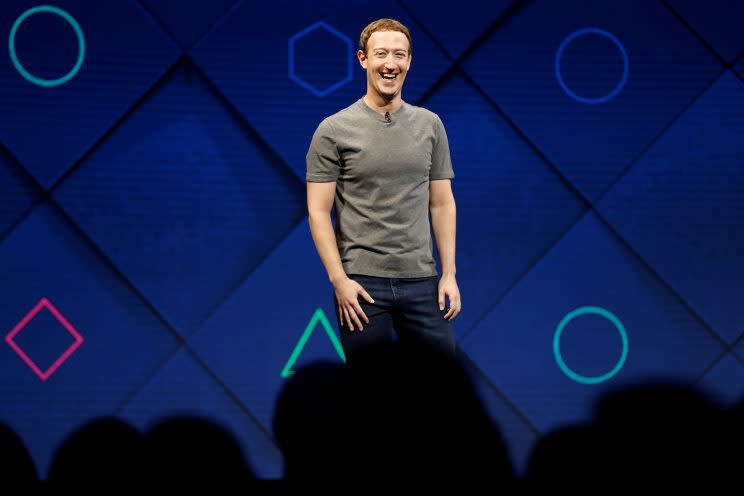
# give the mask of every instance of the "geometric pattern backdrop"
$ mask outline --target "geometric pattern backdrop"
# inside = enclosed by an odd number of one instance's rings
[[[208,415],[233,431],[258,477],[280,478],[283,461],[271,431],[275,397],[293,368],[316,359],[342,360],[326,332],[337,332],[331,287],[310,235],[305,198],[305,153],[318,122],[365,94],[365,75],[355,57],[360,29],[376,18],[393,16],[412,30],[413,60],[403,99],[438,113],[447,128],[456,175],[453,188],[458,207],[457,276],[465,310],[453,323],[460,348],[485,405],[502,430],[520,472],[536,439],[561,425],[588,420],[593,401],[610,388],[658,377],[699,385],[727,405],[744,395],[744,202],[744,4],[727,1],[460,1],[409,0],[274,2],[152,0],[60,1],[44,5],[22,0],[4,0],[0,9],[0,30],[8,50],[0,54],[0,204],[0,328],[6,339],[0,347],[0,418],[22,436],[44,476],[54,449],[74,428],[99,415],[116,415],[143,428],[166,415],[186,412]]]

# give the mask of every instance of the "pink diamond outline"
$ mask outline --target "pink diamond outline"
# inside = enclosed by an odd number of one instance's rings
[[[54,306],[46,297],[42,297],[34,307],[5,337],[6,342],[35,373],[39,376],[42,381],[46,381],[67,359],[83,342],[84,338],[75,329]],[[12,340],[40,310],[45,306],[58,321],[73,336],[74,341],[58,359],[45,371],[41,371],[35,362]]]

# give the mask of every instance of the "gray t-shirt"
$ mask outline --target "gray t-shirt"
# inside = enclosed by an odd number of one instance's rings
[[[412,278],[438,275],[433,255],[433,246],[429,218],[429,180],[454,178],[447,136],[440,118],[429,110],[403,102],[400,108],[390,114],[390,122],[381,114],[370,108],[361,97],[355,103],[324,119],[314,133],[306,158],[308,182],[336,182],[335,210],[336,240],[345,273],[385,277]]]

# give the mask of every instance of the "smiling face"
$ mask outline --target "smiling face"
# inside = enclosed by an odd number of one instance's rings
[[[359,50],[358,55],[360,63],[367,73],[367,94],[376,93],[385,100],[389,101],[400,97],[401,90],[412,59],[409,49],[408,38],[400,31],[376,31],[371,34],[367,43],[367,54]]]

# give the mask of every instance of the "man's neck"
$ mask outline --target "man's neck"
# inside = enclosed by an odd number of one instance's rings
[[[378,112],[384,114],[387,112],[394,112],[402,106],[403,102],[400,93],[391,100],[386,99],[377,94],[373,94],[367,93],[363,98],[369,107]]]

